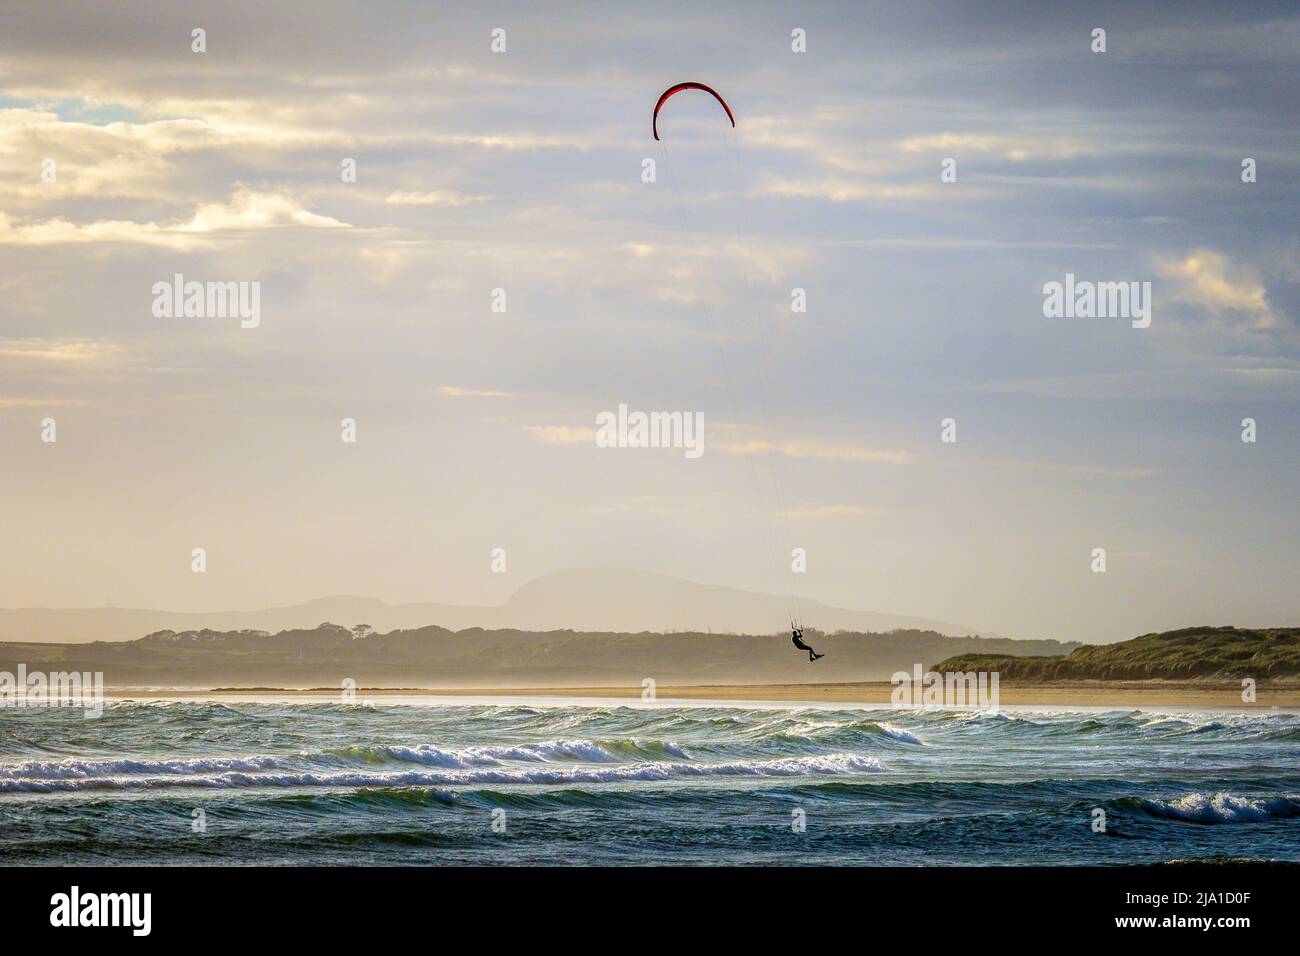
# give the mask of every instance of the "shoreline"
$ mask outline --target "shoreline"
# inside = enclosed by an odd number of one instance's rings
[[[1259,683],[1254,703],[1243,702],[1239,682],[1135,681],[1079,681],[1044,684],[1002,682],[999,688],[1000,703],[1014,706],[1054,705],[1136,707],[1149,706],[1229,707],[1236,709],[1269,709],[1275,707],[1300,707],[1300,682]],[[654,701],[691,700],[774,702],[793,701],[889,705],[894,686],[887,681],[850,683],[663,685],[657,688]],[[357,697],[480,697],[642,699],[641,685],[572,686],[568,687],[413,687],[355,688]],[[105,688],[105,698],[120,700],[141,697],[196,698],[244,697],[339,697],[343,691],[333,687],[287,688],[260,686],[256,687],[186,688],[139,687]]]

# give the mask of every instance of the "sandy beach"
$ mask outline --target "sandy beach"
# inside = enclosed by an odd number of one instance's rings
[[[1028,705],[1131,708],[1150,707],[1228,707],[1236,709],[1269,709],[1275,707],[1300,707],[1300,682],[1260,683],[1254,702],[1243,702],[1240,684],[1227,682],[1142,681],[1124,682],[1080,682],[1041,684],[1001,684],[1000,704],[1018,706]],[[889,682],[721,685],[659,685],[655,700],[770,701],[799,701],[835,703],[889,704],[894,687]],[[642,686],[541,687],[356,688],[357,697],[501,697],[641,699]],[[163,696],[168,698],[274,696],[286,698],[315,697],[340,692],[335,687],[287,688],[258,687],[202,689],[154,688],[108,688],[105,695],[115,699]]]

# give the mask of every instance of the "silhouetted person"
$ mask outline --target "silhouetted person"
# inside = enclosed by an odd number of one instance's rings
[[[803,633],[801,627],[792,626],[792,643],[799,649],[808,651],[810,663],[826,655],[817,653],[808,645],[803,640]]]

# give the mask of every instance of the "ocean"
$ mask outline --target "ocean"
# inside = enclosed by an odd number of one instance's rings
[[[9,865],[108,864],[716,865],[1013,865],[1133,864],[1199,860],[1300,860],[1300,712],[1004,710],[998,714],[831,706],[631,704],[511,699],[488,701],[342,703],[209,700],[110,703],[98,720],[69,709],[0,709],[0,863]]]

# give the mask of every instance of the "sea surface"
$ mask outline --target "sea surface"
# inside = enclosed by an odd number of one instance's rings
[[[189,700],[110,703],[98,720],[71,709],[0,709],[0,864],[318,864],[907,865],[1130,864],[1180,860],[1300,860],[1300,712],[1004,710],[1001,714],[788,705],[656,705],[503,699],[496,701],[360,703]]]

